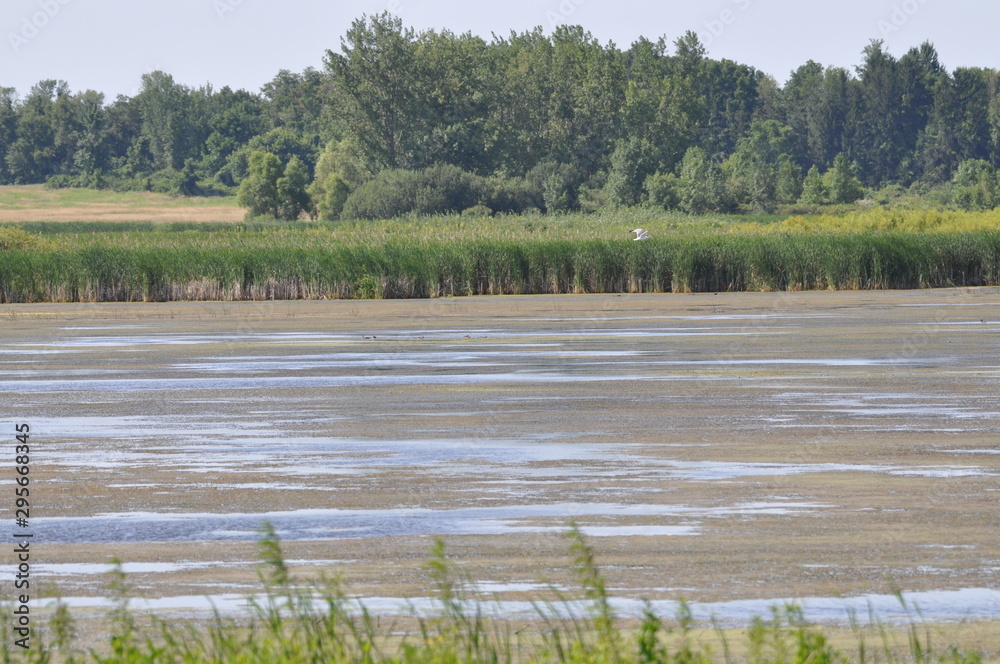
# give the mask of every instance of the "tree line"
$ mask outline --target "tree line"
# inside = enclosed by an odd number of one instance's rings
[[[577,210],[646,204],[696,213],[745,209],[768,212],[780,204],[850,203],[873,191],[886,195],[941,193],[950,203],[967,208],[992,208],[1000,203],[997,168],[1000,163],[1000,73],[989,68],[946,69],[929,42],[896,58],[877,40],[865,47],[855,71],[806,62],[784,84],[746,64],[709,58],[693,31],[672,42],[641,38],[625,50],[600,42],[580,26],[559,26],[547,35],[540,29],[485,40],[471,34],[407,29],[399,18],[386,13],[357,18],[319,70],[282,71],[259,91],[185,87],[160,70],[143,76],[138,93],[109,102],[96,90],[73,93],[64,81],[43,80],[22,97],[11,88],[0,88],[0,183],[31,183],[205,195],[239,194],[241,203],[257,216],[385,217],[412,212],[476,211],[486,213]]]

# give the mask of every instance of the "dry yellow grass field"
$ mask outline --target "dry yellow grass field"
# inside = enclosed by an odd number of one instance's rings
[[[0,223],[55,221],[133,222],[138,221],[161,222],[200,222],[241,221],[244,217],[244,210],[236,205],[234,198],[175,197],[149,192],[127,192],[121,193],[80,189],[49,189],[41,185],[13,185],[0,187]]]

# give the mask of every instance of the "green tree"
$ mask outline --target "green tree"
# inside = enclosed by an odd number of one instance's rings
[[[810,205],[820,205],[828,202],[828,192],[822,175],[818,167],[814,164],[809,170],[803,182],[801,198],[800,199],[802,203]]]
[[[947,71],[941,73],[935,86],[934,101],[926,127],[919,137],[917,145],[916,169],[924,181],[931,183],[943,183],[950,179],[959,161],[959,150],[958,139],[955,129],[960,122],[960,106],[953,80]]]
[[[687,150],[681,164],[679,190],[680,207],[690,214],[703,214],[709,212],[728,211],[731,206],[726,190],[724,178],[721,168],[710,159],[703,149],[695,146]]]
[[[883,48],[883,41],[874,40],[864,50],[864,62],[858,69],[860,95],[856,107],[855,138],[852,153],[860,164],[861,173],[866,182],[873,186],[889,180],[896,174],[903,155],[904,145],[901,135],[902,92],[897,60]]]
[[[266,120],[262,112],[262,102],[258,96],[241,90],[234,92],[226,86],[211,98],[212,112],[208,125],[210,132],[204,144],[203,168],[209,174],[217,177],[227,185],[234,184],[224,171],[227,160],[233,153],[267,129]]]
[[[295,156],[309,168],[314,162],[313,149],[295,133],[287,129],[279,128],[253,137],[247,144],[230,154],[223,169],[219,172],[218,177],[228,185],[239,185],[248,172],[250,156],[257,151],[268,152],[277,156],[282,163],[287,163]]]
[[[67,165],[72,164],[73,128],[67,113],[70,96],[68,86],[64,81],[44,80],[33,86],[19,108],[15,132],[16,140],[7,147],[6,156],[7,165],[13,181],[19,183],[42,182],[51,175],[67,173]]]
[[[960,163],[953,181],[955,188],[955,204],[963,210],[973,210],[977,211],[990,210],[1000,205],[1000,187],[998,187],[998,178],[997,169],[991,164],[984,160],[967,160]]]
[[[470,34],[456,35],[448,31],[426,31],[417,39],[416,58],[422,82],[413,102],[426,110],[423,128],[414,138],[412,157],[414,167],[436,163],[450,163],[471,172],[488,173],[498,166],[493,148],[495,141],[487,120],[500,95],[500,82],[494,69],[494,47],[489,47],[482,38]]]
[[[774,211],[777,201],[776,187],[777,183],[775,169],[773,165],[763,160],[756,160],[751,168],[749,180],[749,202],[753,211],[760,214],[770,213]]]
[[[304,212],[314,219],[316,212],[307,188],[309,183],[309,173],[307,168],[298,157],[293,156],[285,167],[283,175],[276,182],[276,188],[278,203],[276,216],[280,219],[288,221],[297,220]]]
[[[355,20],[341,41],[341,53],[327,51],[325,64],[338,89],[348,101],[345,111],[349,131],[362,148],[367,158],[380,168],[399,168],[411,165],[415,159],[412,151],[430,111],[423,103],[419,90],[426,82],[419,68],[416,34],[412,29],[404,29],[400,18],[384,13]]]
[[[309,193],[315,204],[319,218],[325,221],[339,219],[351,190],[347,182],[338,173],[329,173],[323,181],[316,179],[310,187]]]
[[[801,169],[791,157],[785,156],[779,162],[776,179],[776,197],[778,202],[784,204],[791,204],[798,201],[803,191],[803,178]]]
[[[8,148],[14,141],[16,136],[17,114],[15,107],[16,90],[12,88],[0,87],[0,183],[7,184],[13,181],[6,159]]]
[[[672,173],[661,173],[657,172],[647,178],[644,185],[647,200],[651,205],[668,210],[678,209],[680,203],[679,191],[680,187],[678,178]]]
[[[270,128],[282,128],[291,131],[311,146],[317,146],[329,139],[334,119],[330,115],[332,111],[343,105],[337,95],[335,82],[328,72],[320,72],[310,66],[300,74],[281,69],[276,76],[261,88],[262,101],[260,108],[263,118],[270,122]]]
[[[619,143],[611,157],[611,169],[608,177],[607,188],[608,201],[615,207],[635,206],[642,202],[646,179],[657,171],[657,163],[654,156],[654,148],[646,139],[630,138]]]
[[[575,168],[569,164],[565,164],[547,160],[535,166],[525,175],[524,184],[530,193],[535,206],[547,212],[564,212],[578,208],[579,175]]]
[[[795,152],[797,145],[793,131],[789,126],[775,120],[755,120],[747,134],[740,138],[735,152],[724,165],[731,193],[737,202],[749,204],[756,212],[771,212],[777,203],[777,174],[779,161]]]
[[[237,196],[237,203],[248,210],[246,215],[248,219],[263,217],[278,218],[281,213],[281,201],[279,196],[278,181],[283,175],[280,159],[275,155],[267,152],[255,151],[250,155],[248,173],[241,183]]]
[[[855,168],[844,153],[840,153],[834,160],[833,166],[827,174],[829,195],[832,203],[846,204],[855,202],[863,196],[863,190],[860,182],[855,173]]]
[[[141,89],[135,100],[142,116],[142,135],[147,139],[150,152],[154,160],[153,167],[157,170],[169,169],[180,170],[193,148],[199,144],[193,129],[191,107],[191,90],[185,86],[175,83],[173,77],[160,70],[142,76]]]
[[[334,140],[328,143],[317,162],[315,170],[315,179],[320,182],[324,182],[329,175],[336,173],[351,187],[356,187],[372,178],[374,174],[361,161],[356,144],[349,138]]]
[[[938,55],[932,44],[925,42],[918,48],[912,48],[898,60],[897,75],[900,88],[900,106],[898,119],[902,156],[898,177],[905,181],[911,181],[918,175],[917,146],[921,133],[927,126],[934,104],[934,91],[943,68],[939,61]]]
[[[73,161],[78,177],[78,183],[84,186],[97,188],[101,186],[107,163],[107,156],[105,140],[105,128],[106,118],[103,107],[103,95],[91,90],[76,96],[74,100],[78,106],[77,129],[75,133],[75,148]]]
[[[759,102],[758,94],[759,84],[764,75],[751,67],[726,60],[704,60],[703,71],[697,82],[696,88],[700,92],[705,108],[704,120],[698,123],[697,143],[711,154],[727,154],[733,152],[740,138],[750,130]]]
[[[602,159],[611,151],[618,136],[618,120],[624,97],[620,82],[624,77],[624,70],[614,48],[602,46],[596,38],[579,26],[558,25],[550,36],[552,46],[546,74],[550,91],[547,112],[546,142],[550,159],[563,163],[570,163],[586,176],[593,174],[602,163]]]
[[[674,171],[685,151],[694,141],[699,121],[703,114],[704,101],[695,85],[695,79],[681,74],[684,69],[677,67],[668,75],[668,59],[665,55],[666,45],[662,38],[656,44],[642,38],[632,46],[628,53],[628,76],[621,115],[624,135],[647,141],[652,149],[651,155],[662,172]],[[689,55],[691,70],[697,72],[699,57],[696,50]],[[695,48],[689,42],[686,47]]]
[[[151,157],[143,147],[141,132],[142,121],[138,105],[131,99],[120,95],[116,100],[104,108],[104,143],[108,169],[119,178],[130,180],[140,173],[151,169]]]
[[[995,165],[1000,165],[1000,96],[993,98],[990,102],[988,112],[988,118],[990,130],[990,161]]]

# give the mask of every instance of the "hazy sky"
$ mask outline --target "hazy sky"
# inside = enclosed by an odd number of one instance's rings
[[[300,71],[310,66],[320,68],[326,49],[337,49],[350,22],[364,13],[393,12],[418,30],[431,28],[474,33],[487,38],[540,25],[548,32],[558,23],[581,24],[602,42],[612,41],[624,50],[638,37],[675,39],[690,28],[700,34],[712,57],[732,59],[758,68],[785,82],[791,71],[811,58],[826,65],[857,66],[863,48],[872,39],[885,39],[888,49],[897,56],[928,39],[934,43],[945,67],[982,66],[1000,68],[997,34],[1000,23],[1000,3],[992,1],[946,0],[713,0],[706,2],[619,0],[514,0],[496,1],[363,0],[356,2],[323,2],[311,0],[0,0],[0,86],[15,87],[22,96],[36,81],[49,78],[66,80],[72,90],[97,89],[111,100],[118,94],[135,95],[142,74],[159,69],[173,75],[176,81],[193,86],[205,84],[257,90],[281,69]]]

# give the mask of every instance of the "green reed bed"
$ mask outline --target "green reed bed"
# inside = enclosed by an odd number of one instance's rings
[[[251,664],[319,663],[340,664],[844,664],[982,664],[985,654],[950,641],[942,629],[914,620],[900,628],[890,628],[874,620],[865,625],[856,622],[836,646],[830,629],[810,624],[796,605],[773,608],[770,619],[756,618],[744,629],[696,626],[686,604],[681,603],[676,616],[666,620],[648,608],[640,620],[623,621],[615,614],[593,551],[575,526],[569,531],[572,566],[580,587],[572,600],[553,590],[551,600],[537,603],[535,619],[508,619],[498,614],[501,604],[485,605],[465,594],[470,580],[462,577],[438,540],[426,568],[438,607],[432,614],[412,615],[407,620],[375,618],[345,593],[338,579],[301,580],[290,575],[274,528],[265,523],[259,548],[263,562],[259,572],[263,591],[250,599],[250,614],[242,617],[151,619],[127,607],[132,591],[118,563],[111,572],[110,591],[114,607],[99,621],[101,631],[86,649],[77,643],[78,625],[65,605],[59,604],[40,625],[36,621],[28,650],[15,645],[8,610],[0,614],[0,662],[94,664]]]
[[[872,229],[856,232],[782,229],[784,222],[724,226],[721,220],[620,214],[597,217],[578,216],[472,220],[450,217],[336,225],[263,223],[250,226],[214,225],[194,230],[183,224],[171,230],[124,223],[119,230],[85,232],[86,225],[76,223],[74,232],[38,232],[29,224],[22,228],[0,227],[0,302],[231,300],[350,298],[417,298],[491,294],[687,292],[922,288],[1000,284],[1000,230],[926,232]],[[622,229],[641,223],[652,230],[653,240],[634,243]]]

